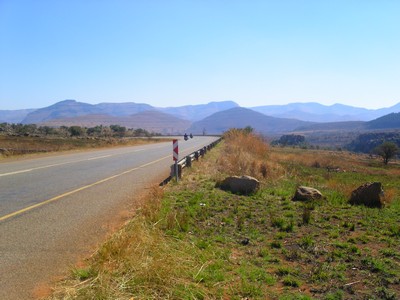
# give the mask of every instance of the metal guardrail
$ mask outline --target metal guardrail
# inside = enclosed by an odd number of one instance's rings
[[[189,168],[193,165],[192,164],[193,161],[197,161],[202,157],[210,150],[216,146],[222,139],[223,138],[219,138],[219,139],[200,149],[191,153],[183,158],[177,162],[177,169],[175,164],[171,165],[170,170],[170,176],[160,183],[160,187],[168,183],[172,178],[176,177],[176,168],[178,171],[178,178],[182,178],[182,170],[187,167]]]

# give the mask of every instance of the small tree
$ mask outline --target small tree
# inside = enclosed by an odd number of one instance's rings
[[[126,127],[125,127],[118,125],[110,125],[110,128],[116,136],[122,137],[125,136],[126,132]]]
[[[255,129],[250,126],[247,126],[242,130],[247,134],[253,133],[254,130]]]
[[[79,126],[70,126],[68,130],[71,136],[83,136],[86,132],[85,128],[83,128]]]
[[[391,142],[384,142],[384,143],[375,148],[375,153],[382,157],[384,164],[387,165],[390,159],[394,158],[397,153],[398,153],[399,149],[397,145],[395,143]]]

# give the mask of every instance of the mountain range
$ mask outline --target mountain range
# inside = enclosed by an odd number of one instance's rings
[[[107,125],[116,124],[130,128],[142,128],[150,131],[171,134],[189,132],[196,134],[218,134],[232,127],[239,128],[249,126],[253,127],[256,131],[266,134],[276,134],[295,131],[309,132],[314,131],[326,131],[339,130],[343,131],[360,130],[370,130],[386,128],[395,128],[400,129],[400,102],[392,107],[373,110],[338,104],[327,106],[315,102],[303,103],[293,103],[286,105],[270,105],[247,108],[240,107],[237,103],[231,101],[211,102],[207,104],[160,108],[146,104],[130,102],[124,103],[109,103],[91,104],[70,100],[65,100],[44,108],[9,111],[0,110],[0,122],[46,125],[51,126],[69,126],[76,125],[90,127],[97,125]]]
[[[369,121],[380,117],[390,113],[400,111],[400,103],[388,108],[374,109],[376,110],[350,106],[341,104],[336,104],[328,106],[313,102],[309,102],[307,103],[292,103],[285,105],[273,105],[253,107],[252,109],[267,115],[282,118],[292,118],[305,121],[318,122],[324,123],[329,122],[358,121]]]

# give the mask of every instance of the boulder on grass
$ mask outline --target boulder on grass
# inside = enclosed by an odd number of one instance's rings
[[[349,203],[353,205],[364,205],[368,207],[375,207],[380,208],[384,206],[384,193],[382,188],[382,184],[379,182],[375,182],[371,183],[366,183],[356,189],[352,193],[350,198]]]
[[[226,178],[216,186],[224,190],[230,191],[233,193],[242,194],[246,195],[251,194],[257,191],[259,187],[260,183],[257,179],[250,176],[231,176]]]
[[[295,194],[292,199],[294,201],[306,201],[323,199],[324,197],[320,191],[314,188],[310,187],[302,186],[300,186],[296,188]]]

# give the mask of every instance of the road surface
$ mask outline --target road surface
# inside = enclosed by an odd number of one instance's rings
[[[0,299],[31,299],[39,296],[51,282],[65,275],[67,271],[81,259],[90,255],[97,245],[125,218],[135,205],[138,198],[148,187],[165,179],[169,174],[169,168],[172,163],[172,141],[164,143],[90,151],[0,163]],[[187,141],[179,140],[180,158],[217,139],[213,137],[195,137]]]

